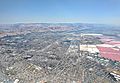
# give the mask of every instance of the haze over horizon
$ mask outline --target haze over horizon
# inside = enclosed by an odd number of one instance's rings
[[[0,24],[5,23],[5,24],[8,23],[45,23],[70,23],[89,23],[106,24],[111,24],[120,25],[120,0],[73,0],[75,1],[71,0],[18,0],[1,0],[0,3]]]

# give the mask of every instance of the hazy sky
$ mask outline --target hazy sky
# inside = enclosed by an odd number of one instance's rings
[[[71,22],[89,23],[97,23],[114,24],[120,24],[120,0],[0,0],[0,23],[13,23],[35,22]]]

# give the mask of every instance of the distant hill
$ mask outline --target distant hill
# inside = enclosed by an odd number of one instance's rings
[[[19,23],[15,24],[0,24],[0,33],[12,33],[10,34],[14,33],[17,34],[18,32],[18,34],[22,33],[23,35],[23,33],[34,32],[39,32],[54,31],[74,31],[80,33],[96,33],[110,35],[116,35],[116,34],[120,35],[120,27],[116,26],[112,26],[103,24],[96,24],[80,23]]]

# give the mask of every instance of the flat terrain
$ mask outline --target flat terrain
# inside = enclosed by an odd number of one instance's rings
[[[99,45],[107,43],[104,41],[102,41],[103,37],[109,37],[117,41],[119,41],[120,35],[119,37],[120,31],[117,26],[111,35],[110,33],[112,30],[111,31],[111,26],[109,31],[105,33],[105,29],[109,29],[104,26],[103,25],[99,25],[99,27],[94,26],[96,25],[80,24],[29,24],[17,24],[13,25],[1,25],[0,50],[0,82],[3,83],[119,83],[120,81],[115,79],[110,73],[111,73],[110,69],[116,70],[120,70],[120,62],[118,61],[112,60],[103,56],[104,57],[101,57],[101,53],[95,51],[95,53],[91,53],[90,51],[81,49],[81,45]],[[102,34],[102,37],[97,35],[97,37],[96,34]],[[100,30],[100,27],[105,27],[104,29],[102,28]],[[93,27],[93,30],[90,29]],[[117,49],[119,49],[120,50],[119,46]],[[17,31],[16,33],[14,32]],[[94,35],[92,34],[95,33]]]

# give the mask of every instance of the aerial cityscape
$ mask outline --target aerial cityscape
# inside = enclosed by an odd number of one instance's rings
[[[8,0],[0,0],[0,83],[120,83],[120,1],[118,0],[59,0]]]
[[[120,81],[120,31],[120,27],[104,25],[100,24],[95,24],[73,23],[58,23],[54,24],[50,23],[32,23],[26,24],[20,23],[22,24],[14,24],[0,25],[1,29],[0,38],[0,74],[0,81],[4,81],[6,83],[17,83],[13,81],[19,81],[18,83],[119,83]]]

